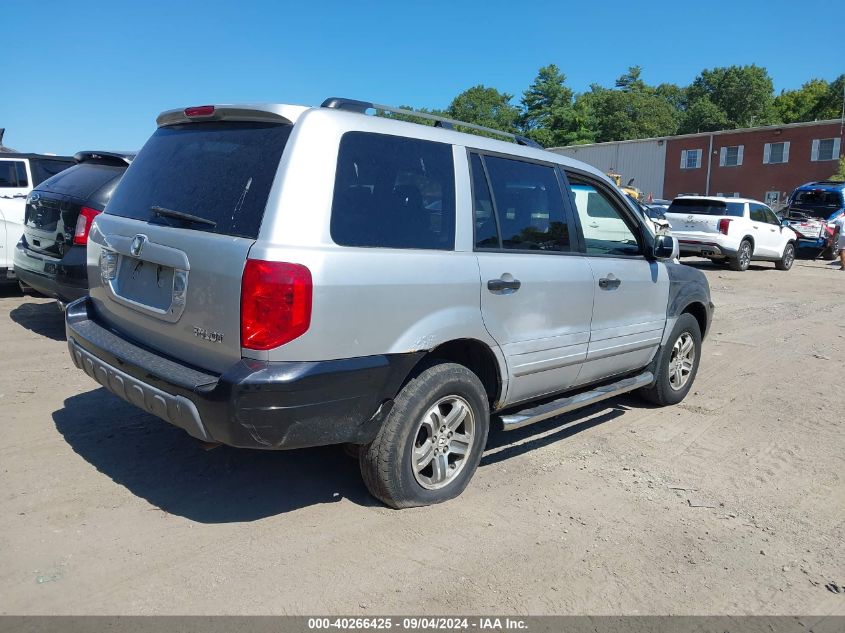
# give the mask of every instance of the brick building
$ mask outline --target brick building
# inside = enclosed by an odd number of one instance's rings
[[[776,207],[783,203],[790,192],[797,186],[809,181],[826,179],[837,171],[839,158],[844,149],[842,120],[831,120],[648,139],[556,148],[551,150],[592,164],[603,171],[621,173],[625,181],[634,176],[636,185],[656,198],[671,198],[683,193],[710,195],[742,196],[762,200]]]

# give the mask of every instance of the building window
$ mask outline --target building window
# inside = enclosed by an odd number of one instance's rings
[[[739,145],[737,146],[732,146],[722,147],[720,151],[720,166],[741,166],[743,162],[744,145]]]
[[[767,206],[774,208],[778,206],[780,202],[780,191],[766,191],[764,200]]]
[[[775,164],[788,163],[789,159],[789,154],[790,142],[781,142],[779,143],[766,143],[764,146],[764,151],[763,164]]]
[[[695,169],[701,167],[701,161],[702,149],[693,149],[691,150],[681,150],[681,158],[680,169]]]
[[[811,161],[817,161],[838,160],[840,147],[840,138],[830,138],[828,139],[813,139],[812,145]]]

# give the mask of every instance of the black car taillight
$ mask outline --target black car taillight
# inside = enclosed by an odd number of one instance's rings
[[[77,245],[87,245],[88,238],[93,220],[101,211],[86,207],[82,207],[77,221],[73,239],[73,243]]]

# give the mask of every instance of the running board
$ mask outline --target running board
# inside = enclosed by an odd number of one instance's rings
[[[598,402],[622,394],[650,385],[654,380],[654,375],[649,370],[641,374],[570,396],[564,397],[544,404],[505,415],[499,416],[505,430],[517,429],[530,424],[551,418]]]

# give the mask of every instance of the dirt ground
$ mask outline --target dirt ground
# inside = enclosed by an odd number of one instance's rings
[[[631,395],[518,431],[494,433],[472,485],[458,500],[434,507],[393,512],[368,498],[353,461],[337,447],[276,453],[220,448],[208,452],[183,432],[120,401],[73,367],[66,350],[62,318],[54,302],[0,289],[0,613],[6,614],[583,614],[845,614],[845,275],[827,262],[799,260],[788,274],[764,263],[740,274],[690,260],[708,275],[717,311],[693,391],[680,406],[652,409]]]

